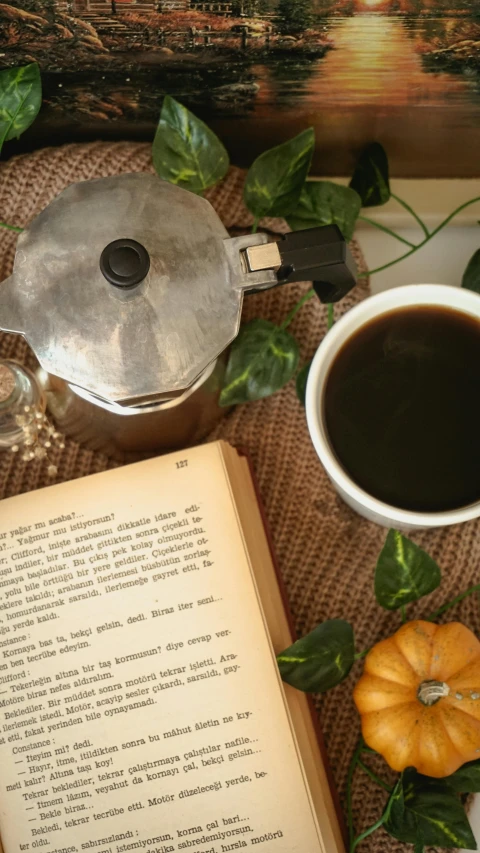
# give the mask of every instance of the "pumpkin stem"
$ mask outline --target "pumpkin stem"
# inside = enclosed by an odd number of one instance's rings
[[[425,706],[431,706],[437,702],[443,697],[448,696],[450,692],[449,686],[444,682],[432,680],[423,681],[418,688],[417,697]]]

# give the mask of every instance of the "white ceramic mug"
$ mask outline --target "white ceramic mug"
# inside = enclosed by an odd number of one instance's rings
[[[480,295],[458,287],[433,284],[412,284],[391,289],[366,299],[345,314],[327,334],[317,350],[309,372],[306,394],[306,412],[309,431],[317,453],[329,477],[343,500],[361,515],[383,526],[407,529],[435,527],[460,523],[480,516],[480,501],[457,509],[437,512],[421,512],[405,510],[388,504],[372,496],[355,483],[339,462],[330,443],[326,427],[324,411],[324,397],[326,382],[330,369],[339,351],[348,339],[367,323],[384,314],[403,307],[423,305],[449,307],[456,311],[472,316],[480,320]]]

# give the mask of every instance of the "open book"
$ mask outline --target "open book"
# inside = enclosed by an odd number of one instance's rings
[[[45,849],[46,853],[125,853],[134,849],[147,853],[219,853],[254,848],[265,853],[334,853],[342,848],[342,840],[307,698],[281,683],[275,658],[292,640],[247,460],[222,441],[3,500],[0,504],[0,829],[4,853]]]

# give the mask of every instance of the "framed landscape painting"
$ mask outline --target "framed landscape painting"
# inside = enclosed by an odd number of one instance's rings
[[[22,0],[0,4],[0,67],[38,62],[42,70],[44,104],[39,121],[21,143],[31,146],[91,139],[152,139],[164,95],[171,94],[203,118],[223,138],[235,163],[246,164],[257,154],[309,126],[315,127],[317,143],[314,169],[321,174],[347,174],[359,150],[370,141],[380,141],[388,151],[393,173],[400,176],[479,176],[480,165],[480,0]]]

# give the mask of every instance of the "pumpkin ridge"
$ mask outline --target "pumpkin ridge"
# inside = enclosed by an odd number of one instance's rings
[[[418,753],[419,743],[422,735],[423,723],[422,719],[417,717],[417,718],[413,725],[408,730],[406,734],[407,739],[410,741],[409,750],[410,748],[410,754],[414,753]]]
[[[461,678],[462,674],[471,667],[473,663],[480,663],[480,652],[477,657],[467,663],[460,669],[453,673],[449,676],[449,680],[457,679]],[[480,693],[480,685],[478,691],[474,691]]]
[[[402,683],[397,680],[388,678],[382,675],[380,676],[365,669],[365,674],[371,677],[374,677],[386,682],[388,684],[398,685],[406,687],[408,689],[415,690],[416,688],[411,687],[408,685],[402,685]],[[413,669],[412,667],[412,671],[415,672]],[[412,700],[406,700],[409,701],[414,701]],[[361,679],[359,679],[359,683]]]
[[[443,718],[444,727],[449,731],[447,723],[451,723],[451,730],[457,737],[459,742],[455,749],[462,755],[461,764],[467,761],[478,759],[480,748],[480,721],[467,715],[468,722],[465,726],[462,719],[458,720],[458,716],[457,709],[454,708],[454,714],[453,718]],[[467,728],[471,738],[471,744],[468,739],[464,740],[464,733]],[[450,733],[450,738],[455,746],[455,741]],[[476,726],[471,724],[476,722]]]
[[[383,709],[379,710],[373,710],[364,712],[361,716],[362,733],[363,731],[364,722],[369,718],[377,717],[383,713]],[[401,706],[410,706],[416,704],[410,700],[405,702],[396,704],[397,705],[390,706],[388,710],[395,709]],[[417,726],[413,725],[412,727],[412,731],[416,731]]]
[[[448,739],[455,754],[459,756],[460,761],[459,766],[463,764],[465,760],[464,757],[454,742],[447,727],[445,723],[444,717],[440,710],[437,716],[439,719],[443,731]]]
[[[397,636],[402,630],[402,628],[394,634],[391,638],[396,649],[414,675],[421,679],[422,677],[412,665],[397,641]],[[428,664],[428,672],[430,669],[433,656],[433,646],[435,637],[439,626],[435,626],[437,629],[431,639],[430,644],[430,658]],[[407,623],[407,626],[401,626],[407,628],[410,630],[419,623],[425,620],[416,620],[413,622]],[[412,629],[416,630],[416,626]]]
[[[425,707],[423,709],[420,727],[419,752],[416,760],[413,764],[418,772],[433,778],[442,778],[456,771],[466,760],[453,741],[446,729],[442,715],[433,708]],[[433,742],[428,746],[429,741]]]
[[[451,679],[457,680],[462,671],[475,664],[480,665],[480,640],[464,625],[457,621],[437,626],[438,630],[435,636],[434,646],[437,668],[431,674],[431,678],[438,678],[449,683]],[[452,662],[450,658],[453,652],[453,657],[457,657],[455,669],[452,668]],[[456,655],[457,649],[461,649],[461,656]]]
[[[397,708],[402,705],[406,705],[410,706],[411,705],[416,706],[417,704],[416,700],[409,699],[404,701],[401,701],[392,705],[388,706],[388,708]],[[368,716],[372,714],[381,714],[384,709],[374,709],[376,710],[367,711],[362,713],[362,717]]]
[[[411,741],[408,747],[408,753],[410,757],[418,751],[418,742],[421,735],[421,725],[417,725],[417,722],[413,722],[405,736],[406,741]],[[402,766],[397,762],[397,755],[396,744],[392,744],[388,750],[382,750],[381,753],[389,766],[394,770],[400,772],[405,766],[414,764],[410,760]],[[367,744],[377,751],[379,751],[378,744],[375,739],[375,732],[373,738],[369,739],[366,731],[368,722],[371,717],[376,718],[382,712],[376,711],[362,713],[361,724],[362,733]],[[401,703],[408,706],[413,705],[413,718],[416,714],[415,702]]]
[[[410,670],[416,675],[418,675],[418,674],[411,664],[401,648],[398,645],[396,641],[396,635],[395,634],[393,638],[396,650],[398,651],[400,655],[406,663]]]
[[[467,711],[466,711],[457,703],[463,700],[455,700],[455,697],[449,696],[444,698],[451,701],[447,702],[454,710],[459,712],[470,719],[474,719],[478,722],[480,722],[479,720]]]

